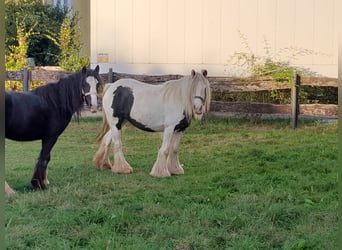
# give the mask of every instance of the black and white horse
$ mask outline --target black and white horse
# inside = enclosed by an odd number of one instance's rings
[[[121,131],[123,125],[127,121],[136,127],[145,131],[156,132],[164,132],[162,145],[159,151],[157,159],[150,174],[161,177],[166,176],[184,174],[184,171],[179,161],[178,154],[179,145],[182,134],[189,125],[193,118],[200,120],[204,114],[209,108],[211,97],[210,85],[207,79],[207,70],[197,73],[193,70],[190,75],[177,80],[168,81],[159,85],[153,85],[144,83],[131,79],[122,79],[110,84],[106,84],[104,89],[103,104],[103,126],[102,131],[98,138],[101,142],[100,146],[93,158],[93,165],[99,169],[110,169],[115,173],[130,173],[134,170],[126,161],[122,150]],[[109,150],[111,145],[113,145],[114,161],[114,165],[112,166],[109,159]]]
[[[35,168],[31,183],[34,188],[45,189],[48,182],[47,177],[47,166],[50,160],[50,153],[58,138],[65,129],[75,113],[78,118],[82,107],[84,98],[87,103],[93,110],[97,110],[97,89],[101,81],[99,74],[99,65],[93,70],[84,68],[80,71],[60,80],[55,83],[51,83],[38,87],[30,92],[5,92],[5,137],[12,140],[19,141],[27,141],[42,140],[42,146]]]

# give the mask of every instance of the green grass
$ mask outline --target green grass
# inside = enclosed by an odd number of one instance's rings
[[[290,130],[289,121],[256,121],[211,119],[201,126],[194,122],[185,133],[181,143],[180,160],[184,165],[185,175],[168,178],[154,178],[148,175],[156,158],[161,139],[160,134],[141,132],[130,126],[125,127],[123,136],[126,159],[134,169],[133,175],[116,175],[108,171],[99,171],[92,167],[91,159],[98,146],[93,140],[101,129],[100,119],[82,119],[80,123],[72,122],[60,138],[52,152],[52,159],[49,165],[49,176],[50,184],[48,190],[35,192],[28,186],[40,146],[40,142],[20,143],[6,140],[6,180],[18,193],[13,197],[7,198],[5,208],[7,249],[200,249],[337,249],[335,239],[338,226],[337,211],[338,202],[337,181],[337,125],[314,122],[301,122],[298,130]]]

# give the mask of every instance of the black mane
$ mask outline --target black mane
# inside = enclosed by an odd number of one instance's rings
[[[38,87],[31,92],[42,97],[51,105],[57,109],[62,113],[66,113],[71,114],[76,113],[78,114],[81,109],[83,105],[82,92],[82,85],[87,76],[80,71],[79,72],[72,74],[65,78],[60,79],[58,82],[53,83],[49,83],[45,85]]]

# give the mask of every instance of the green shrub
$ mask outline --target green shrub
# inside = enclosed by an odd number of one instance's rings
[[[228,61],[228,63],[239,67],[245,69],[251,77],[270,77],[275,83],[279,82],[294,84],[294,74],[297,73],[301,75],[314,74],[307,69],[302,68],[291,65],[290,61],[294,59],[298,59],[299,57],[309,55],[318,54],[318,53],[308,49],[293,47],[288,47],[280,49],[275,53],[271,54],[271,48],[267,40],[264,38],[264,56],[260,56],[255,54],[250,47],[246,37],[240,32],[239,33],[241,41],[245,48],[245,52],[236,52],[232,55]]]
[[[239,32],[240,38],[245,50],[242,52],[237,52],[232,55],[228,61],[229,64],[233,65],[247,73],[248,76],[252,77],[269,77],[275,84],[282,83],[294,84],[294,78],[295,74],[304,75],[313,75],[313,72],[307,69],[291,65],[290,61],[308,55],[312,55],[323,54],[308,49],[293,47],[293,46],[280,49],[274,53],[266,39],[264,39],[264,56],[257,55],[252,51],[246,38],[241,32]],[[279,104],[286,104],[291,102],[290,90],[274,90],[270,91],[262,91],[254,93],[247,92],[241,93],[230,93],[224,96],[236,101],[242,101],[265,102]],[[315,99],[312,95],[313,92],[326,92],[322,88],[317,88],[313,91],[311,89],[311,96],[306,91],[310,88],[300,87],[299,92],[301,103],[312,103],[312,101],[307,98]],[[337,91],[332,91],[332,100],[330,101],[325,100],[325,102],[332,103],[336,103]],[[319,98],[318,102],[324,98]],[[220,96],[220,94],[216,94],[216,96]]]
[[[25,0],[21,1],[5,0],[5,44],[6,56],[10,53],[12,46],[18,46],[19,42],[17,38],[18,34],[17,26],[19,23],[24,33],[31,31],[31,35],[27,39],[28,48],[26,50],[26,57],[33,57],[36,65],[57,65],[57,57],[60,53],[59,49],[51,40],[47,39],[46,34],[57,34],[60,28],[62,22],[69,10],[66,8],[62,8],[59,6],[53,6],[48,4],[44,4],[41,0]]]
[[[81,35],[80,28],[78,24],[78,16],[76,12],[74,15],[67,15],[64,19],[62,24],[57,38],[54,38],[52,34],[47,36],[60,48],[61,52],[58,58],[58,62],[60,67],[64,70],[74,72],[80,70],[84,66],[89,66],[90,62],[88,57],[81,56],[80,53],[82,46],[80,41],[81,39]]]
[[[23,83],[20,81],[5,81],[5,90],[12,91],[22,92],[23,90]],[[45,85],[44,84],[44,82],[36,81],[32,82],[30,82],[29,86],[29,90],[31,90],[39,86]]]

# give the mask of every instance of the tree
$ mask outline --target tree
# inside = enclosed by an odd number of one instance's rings
[[[65,8],[63,10],[58,6],[54,7],[50,5],[44,5],[41,0],[5,0],[5,15],[6,39],[5,44],[7,59],[10,54],[15,54],[18,47],[24,48],[19,43],[19,37],[25,37],[25,43],[27,43],[26,53],[26,57],[34,57],[37,65],[56,65],[58,62],[58,56],[60,52],[59,47],[46,37],[46,33],[50,33],[57,34],[62,23],[69,10]]]
[[[28,42],[29,38],[32,33],[32,29],[31,29],[27,32],[25,32],[25,28],[24,28],[22,23],[17,23],[16,25],[17,39],[18,45],[10,45],[8,49],[8,53],[6,53],[5,57],[5,61],[6,69],[11,70],[17,70],[21,69],[26,66],[27,51],[29,46],[28,47]]]
[[[55,38],[51,35],[47,35],[61,50],[60,54],[58,58],[59,66],[68,71],[75,71],[79,70],[84,66],[89,66],[89,58],[80,56],[81,47],[82,47],[80,40],[81,40],[81,35],[80,28],[78,24],[79,19],[77,13],[72,14],[74,15],[67,15],[64,19],[62,24],[57,38]]]

